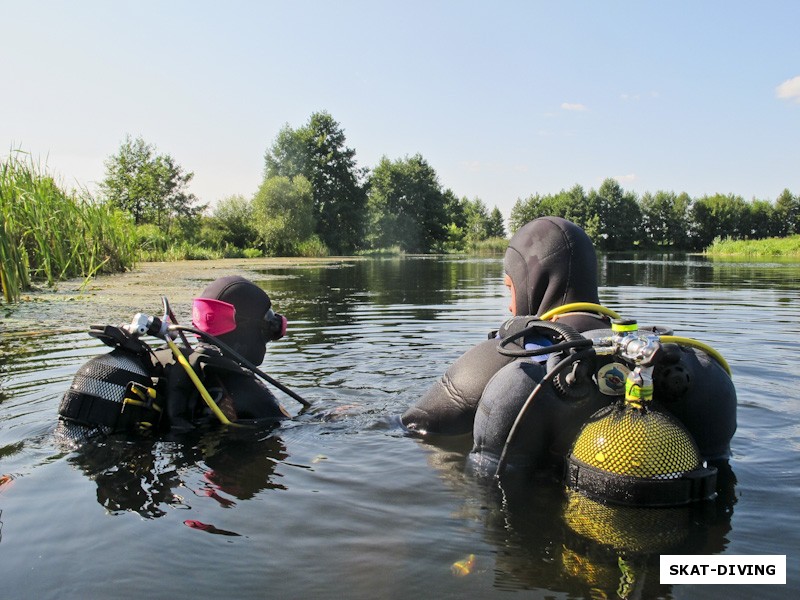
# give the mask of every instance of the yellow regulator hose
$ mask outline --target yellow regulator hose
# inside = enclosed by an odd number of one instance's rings
[[[611,309],[598,304],[583,302],[577,302],[564,305],[551,309],[540,316],[540,320],[549,320],[556,316],[570,312],[593,312],[608,316],[613,319],[621,319],[620,315]],[[690,338],[668,335],[664,335],[659,338],[662,343],[676,343],[695,348],[703,351],[713,358],[720,364],[730,377],[732,377],[732,373],[729,365],[722,355],[716,350],[710,346],[700,341]]]
[[[614,319],[621,319],[620,315],[611,309],[598,304],[586,302],[577,302],[564,305],[551,309],[540,316],[540,320],[550,320],[555,316],[570,312],[593,312],[608,316]]]
[[[230,421],[215,402],[191,366],[186,358],[174,342],[167,336],[166,340],[176,359],[184,369],[199,392],[205,402],[222,424],[234,426],[241,426],[240,424]]]

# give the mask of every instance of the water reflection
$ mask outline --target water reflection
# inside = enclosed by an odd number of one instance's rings
[[[282,439],[265,431],[201,431],[158,439],[132,439],[128,437],[112,436],[82,440],[76,444],[66,426],[60,423],[55,433],[56,442],[66,451],[71,451],[67,461],[97,485],[97,502],[113,515],[135,512],[144,518],[153,519],[165,516],[167,508],[192,509],[192,496],[212,499],[225,509],[235,506],[237,500],[248,500],[264,489],[285,489],[275,478],[275,466],[288,456]]]
[[[436,470],[451,492],[461,498],[462,506],[459,516],[467,521],[481,521],[486,541],[494,548],[494,587],[500,590],[548,590],[579,598],[637,598],[670,597],[671,586],[659,584],[660,554],[718,554],[726,551],[736,497],[736,478],[729,463],[718,465],[718,496],[715,500],[681,507],[641,508],[597,503],[580,494],[566,490],[557,477],[543,474],[531,481],[476,479],[465,470],[465,460],[471,444],[470,435],[456,438],[437,438],[423,443],[429,451],[428,462]]]
[[[275,268],[263,271],[264,278],[257,282],[268,291],[276,304],[292,319],[326,324],[331,327],[349,325],[356,320],[359,307],[366,305],[404,305],[406,318],[421,321],[433,319],[443,305],[452,304],[473,292],[480,294],[484,288],[487,277],[502,277],[501,259],[467,260],[444,259],[440,257],[416,258],[357,260],[332,265],[298,268]]]
[[[645,286],[682,289],[712,285],[716,288],[741,289],[743,284],[755,288],[796,290],[800,282],[800,261],[760,262],[713,258],[675,253],[662,254],[644,253],[608,253],[599,256],[600,282],[607,286]]]

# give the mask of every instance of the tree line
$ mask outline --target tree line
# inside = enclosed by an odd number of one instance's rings
[[[564,217],[583,227],[601,250],[626,250],[634,248],[667,248],[681,250],[704,250],[716,239],[751,240],[800,234],[800,198],[785,188],[774,203],[756,199],[749,202],[734,194],[714,194],[692,199],[688,194],[663,191],[647,192],[640,196],[624,191],[615,179],[606,179],[598,189],[587,192],[579,185],[552,195],[535,195],[517,201],[512,210],[510,219],[512,232],[533,218],[549,215]]]
[[[244,252],[272,255],[338,255],[392,249],[410,253],[461,252],[485,240],[506,237],[503,215],[496,206],[490,211],[482,199],[459,197],[451,190],[443,188],[433,167],[419,154],[392,160],[384,156],[373,169],[359,167],[340,124],[327,112],[315,112],[301,127],[284,126],[264,154],[264,180],[251,197],[229,196],[210,209],[186,190],[191,178],[170,155],[160,155],[141,138],[125,140],[118,153],[106,161],[106,177],[101,186],[102,196],[132,216],[146,247],[168,247],[177,241],[224,253]],[[511,233],[533,218],[549,215],[565,217],[583,227],[601,250],[624,250],[635,248],[705,249],[716,239],[758,239],[800,234],[800,197],[785,189],[775,202],[718,194],[697,198],[669,191],[646,192],[640,196],[624,190],[616,180],[606,179],[599,188],[586,191],[579,185],[552,195],[534,195],[516,201],[509,219]]]
[[[118,153],[106,160],[106,176],[100,187],[104,198],[132,215],[146,244],[163,246],[180,239],[222,251],[247,249],[269,255],[339,255],[390,249],[411,253],[463,251],[478,242],[507,236],[503,216],[496,206],[490,211],[481,199],[458,198],[452,190],[443,188],[433,167],[419,154],[392,161],[386,156],[371,170],[357,166],[354,149],[348,147],[343,129],[327,112],[316,112],[298,129],[285,125],[264,155],[264,180],[250,199],[239,195],[224,198],[210,210],[186,190],[193,174],[184,172],[169,155],[160,155],[142,139],[126,137]]]

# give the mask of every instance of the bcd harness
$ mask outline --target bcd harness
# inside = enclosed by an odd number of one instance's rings
[[[166,428],[170,420],[163,417],[192,411],[197,407],[195,386],[184,386],[183,393],[178,393],[176,379],[186,380],[183,370],[175,364],[176,358],[170,348],[152,350],[147,344],[123,331],[119,326],[91,326],[89,333],[113,349],[110,353],[94,357],[78,370],[71,386],[62,399],[59,409],[60,416],[70,421],[92,427],[100,426],[112,432],[130,432],[145,433]],[[248,373],[234,361],[222,355],[215,347],[198,343],[193,349],[180,348],[182,353],[194,372],[211,384],[216,403],[229,421],[235,421],[236,413],[233,403],[219,376],[220,372]]]

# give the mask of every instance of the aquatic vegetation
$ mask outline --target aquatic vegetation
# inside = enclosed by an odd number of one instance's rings
[[[61,280],[73,277],[90,277],[99,272],[111,272],[123,270],[133,265],[136,258],[136,247],[132,224],[127,216],[107,204],[95,201],[87,192],[67,192],[24,152],[14,151],[0,165],[0,272],[4,300],[9,303],[18,300],[22,291],[30,288],[32,281],[41,280],[52,286]]]

